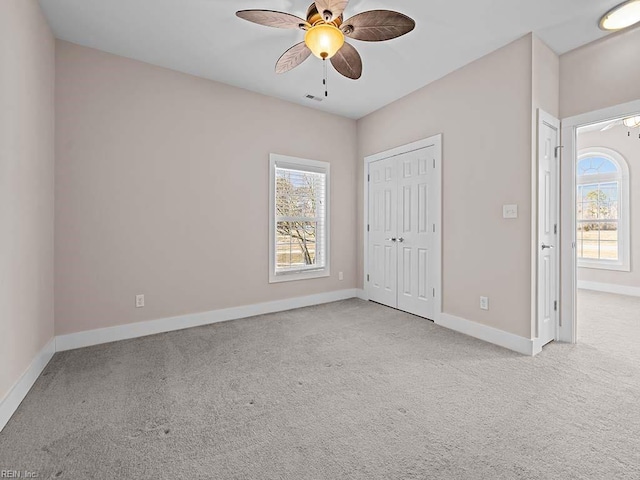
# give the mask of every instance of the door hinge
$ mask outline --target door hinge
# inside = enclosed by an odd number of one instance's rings
[[[437,232],[436,231],[436,226],[437,225],[433,224],[433,233]]]
[[[368,233],[370,230],[370,226],[368,223],[367,228]]]
[[[433,293],[433,294],[434,299],[436,295],[436,291],[435,288],[432,289]]]
[[[559,156],[559,152],[565,147],[563,146],[556,146],[554,150],[554,158],[556,158],[556,160]]]
[[[433,159],[433,167],[435,170],[436,166],[436,161],[437,160]]]
[[[554,234],[557,234],[558,232],[558,226],[556,223],[554,226]]]
[[[370,182],[370,174],[368,174],[367,177],[367,181]]]
[[[371,275],[367,274],[367,282],[371,281],[370,280],[370,276]]]
[[[554,311],[558,311],[558,301],[554,301]]]

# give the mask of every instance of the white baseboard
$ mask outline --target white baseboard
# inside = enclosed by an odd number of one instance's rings
[[[640,297],[640,288],[636,287],[626,286],[621,285],[604,283],[584,281],[578,281],[577,284],[578,289],[590,290],[616,294]]]
[[[448,314],[444,313],[435,313],[433,319],[435,324],[484,341],[490,343],[503,347],[528,356],[536,355],[542,351],[542,346],[538,346],[537,339],[529,339],[478,323]],[[363,300],[369,300],[368,296],[365,290],[359,288],[357,296]]]
[[[0,431],[4,428],[27,394],[55,353],[55,339],[52,339],[36,356],[28,368],[7,394],[0,402]]]
[[[56,351],[64,351],[117,341],[141,337],[161,333],[260,315],[333,302],[358,297],[358,289],[347,289],[301,297],[267,302],[200,313],[135,323],[81,332],[56,336]]]
[[[534,349],[534,340],[523,337],[488,326],[445,313],[441,313],[435,323],[444,327],[464,334],[508,349],[525,355],[532,356],[539,352]]]

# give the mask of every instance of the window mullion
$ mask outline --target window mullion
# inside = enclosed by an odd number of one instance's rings
[[[280,216],[276,216],[275,218],[277,222],[319,222],[321,219],[318,217],[300,217]]]

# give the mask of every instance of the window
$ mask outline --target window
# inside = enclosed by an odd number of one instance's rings
[[[271,283],[286,281],[329,276],[329,163],[302,159],[273,154],[270,157],[270,247],[269,278]]]
[[[577,167],[577,247],[578,267],[594,268],[629,271],[629,231],[629,182],[628,167],[623,157],[613,150],[602,148],[589,148],[579,152]]]

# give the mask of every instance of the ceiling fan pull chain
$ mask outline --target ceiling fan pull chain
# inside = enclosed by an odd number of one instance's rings
[[[328,97],[327,75],[327,71],[326,58],[323,58],[323,84],[325,88],[325,97]]]

